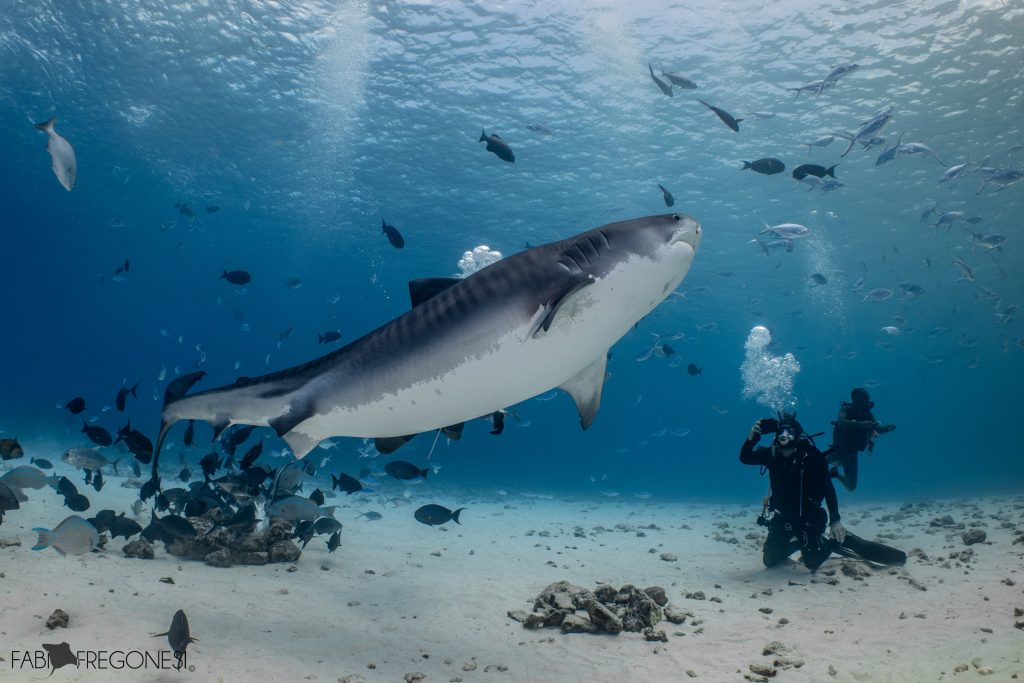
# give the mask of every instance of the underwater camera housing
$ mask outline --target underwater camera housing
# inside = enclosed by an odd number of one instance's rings
[[[779,422],[776,418],[762,418],[759,422],[762,434],[769,434],[778,432]]]

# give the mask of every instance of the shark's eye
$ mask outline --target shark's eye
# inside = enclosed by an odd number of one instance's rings
[[[672,217],[673,220],[677,221],[681,220],[681,216],[678,214],[673,214]]]

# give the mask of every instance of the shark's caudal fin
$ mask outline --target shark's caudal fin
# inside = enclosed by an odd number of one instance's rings
[[[599,408],[606,373],[607,353],[604,353],[595,361],[559,387],[572,396],[576,404],[580,417],[581,425],[584,430],[590,426]]]

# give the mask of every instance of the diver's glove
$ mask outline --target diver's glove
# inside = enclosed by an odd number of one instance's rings
[[[757,420],[753,425],[747,439],[750,442],[756,443],[760,438],[762,434],[761,421]]]
[[[831,536],[840,546],[845,540],[847,533],[843,525],[838,520],[830,525],[830,532]]]

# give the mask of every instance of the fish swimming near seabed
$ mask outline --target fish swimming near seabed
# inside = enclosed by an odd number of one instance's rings
[[[589,427],[599,408],[609,348],[677,288],[687,273],[701,241],[702,228],[698,220],[678,212],[611,223],[558,242],[532,248],[504,258],[464,278],[446,279],[442,288],[435,279],[411,282],[412,310],[342,348],[320,358],[295,367],[187,396],[187,391],[207,373],[200,371],[178,377],[166,387],[161,428],[153,461],[153,492],[158,483],[159,452],[170,427],[180,420],[196,419],[211,423],[217,436],[232,424],[271,426],[301,459],[329,436],[396,437],[431,431],[486,415],[559,387],[575,400],[583,429]]]
[[[59,182],[66,190],[71,191],[75,184],[77,176],[77,162],[73,147],[68,141],[56,132],[54,127],[57,120],[55,117],[43,123],[35,124],[36,128],[48,134],[47,150],[51,156],[52,164],[52,169]]]

